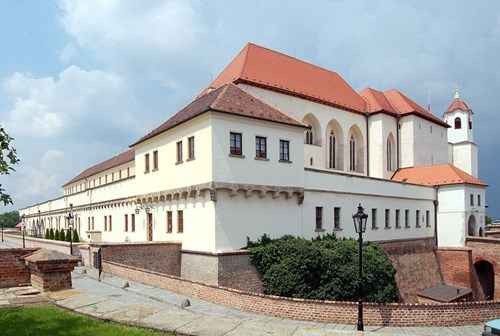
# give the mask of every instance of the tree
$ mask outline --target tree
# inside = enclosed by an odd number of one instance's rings
[[[61,229],[59,233],[59,240],[61,241],[65,241],[66,239],[65,230],[63,229]]]
[[[8,135],[4,128],[0,126],[0,175],[6,175],[10,174],[14,170],[13,166],[19,162],[16,151],[12,144],[13,138]],[[4,205],[13,204],[11,196],[6,193],[1,184],[0,185],[0,202],[3,202]]]
[[[46,239],[50,239],[50,230],[47,228],[45,232],[45,234],[44,238]]]
[[[53,228],[50,228],[49,233],[49,239],[53,240],[55,239],[54,232]]]
[[[60,233],[59,229],[56,229],[54,235],[54,240],[59,240],[60,238]]]
[[[0,215],[0,223],[4,228],[13,227],[19,223],[20,219],[20,217],[18,211],[11,211],[1,214]]]

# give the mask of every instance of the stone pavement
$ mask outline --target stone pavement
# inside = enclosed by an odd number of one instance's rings
[[[173,331],[179,334],[207,336],[254,335],[288,335],[299,336],[303,335],[322,336],[345,335],[357,335],[354,325],[345,325],[318,323],[290,320],[244,312],[192,298],[188,298],[191,305],[185,308],[180,308],[186,297],[161,289],[129,281],[129,287],[123,288],[125,280],[106,274],[101,282],[96,281],[94,273],[88,274],[81,269],[77,269],[73,274],[73,289],[49,294],[49,298],[57,305],[85,314],[102,319],[111,320],[127,324],[136,325],[168,331]],[[470,336],[481,335],[482,326],[466,326],[441,328],[429,327],[400,328],[394,327],[367,327],[364,335],[389,335],[422,336],[426,335],[455,336],[459,335]]]

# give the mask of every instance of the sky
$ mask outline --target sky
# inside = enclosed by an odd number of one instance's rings
[[[340,0],[293,1],[157,0],[133,1],[110,0],[0,1],[0,122],[14,138],[21,161],[14,174],[0,177],[0,182],[14,198],[14,206],[0,208],[0,212],[22,207],[62,195],[61,185],[89,166],[117,154],[152,128],[160,124],[193,99],[223,68],[247,42],[254,42],[338,72],[354,89],[362,89],[368,86],[384,90],[396,87],[426,107],[429,103],[435,115],[442,116],[457,87],[474,112],[475,140],[479,147],[479,176],[490,185],[487,193],[488,213],[494,217],[500,217],[500,172],[495,158],[499,153],[499,136],[495,131],[500,121],[500,1],[430,1],[370,0],[366,1]]]

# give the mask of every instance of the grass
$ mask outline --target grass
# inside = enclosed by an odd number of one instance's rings
[[[116,323],[108,322],[95,319],[74,313],[49,305],[42,305],[38,306],[27,306],[15,308],[4,308],[0,309],[0,335],[5,336],[63,336],[83,335],[96,336],[119,336],[123,335],[132,336],[170,336],[173,334],[167,333],[157,332],[145,329],[120,325]]]

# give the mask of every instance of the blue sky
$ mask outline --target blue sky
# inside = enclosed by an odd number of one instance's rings
[[[475,137],[480,149],[480,176],[489,183],[488,200],[490,214],[500,217],[500,192],[496,186],[500,179],[495,157],[499,154],[499,138],[495,131],[500,122],[499,100],[500,84],[500,1],[346,1],[336,0],[314,1],[205,1],[173,0],[123,1],[113,0],[37,1],[0,1],[0,121],[16,139],[16,145],[22,161],[15,174],[1,178],[0,182],[11,192],[16,205],[1,210],[20,207],[60,195],[62,184],[88,166],[121,151],[149,129],[159,124],[192,99],[249,40],[339,72],[356,90],[369,86],[381,89],[399,88],[423,105],[430,103],[434,112],[441,117],[456,87],[475,112]]]

